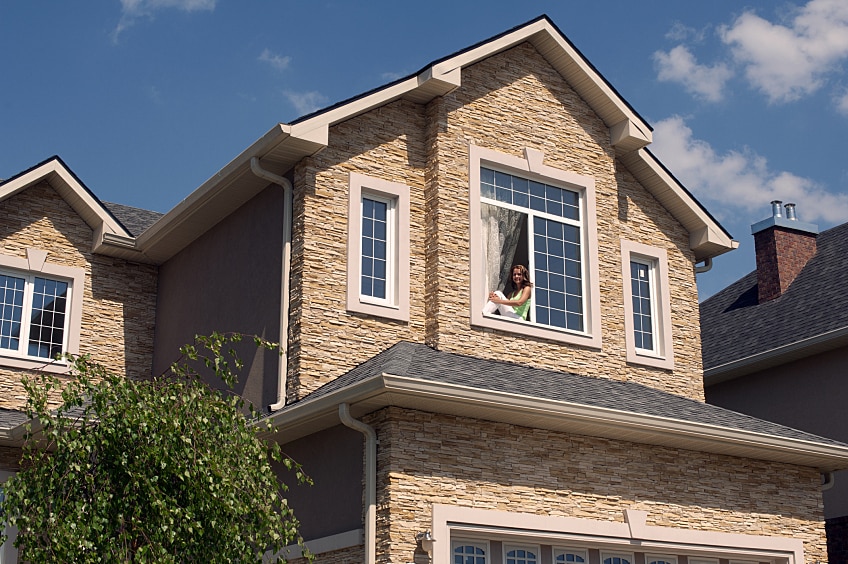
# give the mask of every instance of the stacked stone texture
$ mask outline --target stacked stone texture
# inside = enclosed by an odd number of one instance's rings
[[[28,247],[47,251],[47,262],[59,265],[85,269],[85,284],[81,295],[83,305],[79,354],[89,354],[92,360],[119,374],[134,378],[148,377],[151,371],[156,295],[156,267],[138,264],[92,253],[93,231],[47,182],[42,182],[0,203],[0,254],[24,258]],[[0,408],[22,409],[27,400],[20,380],[29,371],[2,367],[0,361]],[[80,296],[80,289],[74,288],[74,299]]]
[[[461,88],[424,106],[400,100],[331,127],[329,148],[299,163],[294,175],[293,313],[289,363],[288,399],[299,399],[400,340],[427,343],[439,349],[604,378],[633,381],[703,401],[697,295],[688,233],[650,193],[616,160],[607,126],[528,43],[464,69]],[[470,326],[469,144],[521,157],[526,146],[544,152],[547,165],[595,178],[596,185],[602,332],[603,345],[600,350]],[[411,198],[410,285],[410,319],[408,323],[361,315],[345,311],[349,171],[409,185]],[[675,368],[671,371],[626,363],[620,238],[666,249],[669,261],[672,328]]]
[[[385,408],[365,420],[376,428],[379,437],[377,519],[378,562],[412,562],[416,547],[415,534],[431,528],[431,507],[437,504],[550,516],[563,516],[624,523],[623,509],[646,510],[648,525],[755,535],[788,537],[803,540],[806,562],[826,561],[819,472],[815,469],[714,454],[592,437],[399,408]]]
[[[754,234],[757,270],[758,301],[762,303],[777,298],[785,292],[807,263],[815,254],[817,249],[816,235],[776,226],[773,226]]]

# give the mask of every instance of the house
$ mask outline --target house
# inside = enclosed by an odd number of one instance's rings
[[[848,445],[704,403],[695,265],[736,247],[732,238],[649,151],[652,129],[545,16],[432,63],[412,75],[269,131],[171,210],[137,233],[92,198],[87,248],[126,268],[149,271],[155,283],[155,322],[148,361],[156,373],[168,366],[178,347],[197,333],[223,329],[253,333],[284,344],[284,355],[251,352],[238,390],[265,411],[277,432],[270,436],[307,469],[317,485],[289,490],[308,547],[322,563],[395,562],[673,564],[740,562],[802,563],[826,560],[820,476],[848,466]],[[503,288],[514,264],[528,266],[534,287],[527,321],[482,313],[489,291]],[[52,186],[59,200],[87,192],[78,180],[70,192]]]
[[[848,441],[848,386],[844,381],[848,359],[848,301],[841,275],[848,266],[848,222],[820,233],[816,226],[798,220],[792,203],[781,209],[781,202],[773,202],[773,213],[771,217],[752,226],[756,245],[756,270],[704,301],[701,306],[705,390],[707,402],[842,441]],[[830,562],[848,562],[848,472],[840,471],[823,494]]]

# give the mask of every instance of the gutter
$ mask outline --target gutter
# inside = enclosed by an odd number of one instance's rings
[[[346,402],[338,405],[339,417],[344,425],[361,433],[365,436],[365,507],[364,540],[365,564],[374,564],[376,560],[376,464],[378,439],[374,428],[351,417],[349,411],[349,406]]]
[[[281,306],[279,331],[280,339],[280,354],[278,373],[278,386],[277,401],[269,406],[269,410],[273,412],[280,409],[286,405],[286,396],[288,357],[288,337],[289,315],[292,224],[292,217],[293,191],[291,182],[287,179],[262,168],[259,163],[259,158],[254,156],[250,160],[250,168],[252,173],[258,177],[283,187],[284,193],[283,242],[282,257]]]

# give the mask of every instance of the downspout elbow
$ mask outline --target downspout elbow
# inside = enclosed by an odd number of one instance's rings
[[[702,266],[695,265],[695,274],[699,274],[707,272],[711,270],[713,263],[712,258],[708,256],[703,262]]]
[[[340,403],[339,408],[339,416],[342,423],[348,427],[362,433],[365,437],[365,501],[366,505],[364,529],[365,533],[364,545],[365,557],[364,564],[375,564],[376,560],[376,464],[378,439],[374,428],[362,422],[351,417],[348,403]]]
[[[280,327],[280,348],[281,354],[278,375],[278,383],[277,402],[268,406],[271,412],[281,409],[286,405],[286,389],[288,361],[288,337],[289,315],[292,224],[293,187],[290,181],[261,167],[258,157],[252,157],[250,161],[250,167],[253,174],[271,183],[281,186],[284,192],[283,236],[281,298]]]
[[[835,480],[835,473],[831,471],[830,472],[826,472],[822,474],[823,480],[821,487],[821,491],[826,491],[830,489],[834,486]]]

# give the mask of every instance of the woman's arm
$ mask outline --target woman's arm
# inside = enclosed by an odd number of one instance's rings
[[[530,297],[532,292],[531,286],[525,286],[522,290],[521,295],[516,299],[499,299],[492,291],[488,299],[494,303],[514,307],[522,306]]]

